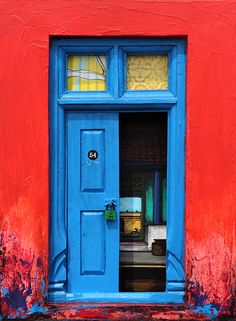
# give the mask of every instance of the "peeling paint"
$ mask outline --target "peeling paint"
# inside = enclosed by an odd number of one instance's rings
[[[5,272],[1,281],[1,292],[2,314],[9,319],[29,318],[34,319],[48,318],[53,319],[71,319],[75,318],[81,320],[138,320],[212,320],[219,316],[233,316],[235,302],[233,299],[233,295],[229,295],[225,302],[217,303],[219,300],[209,303],[209,294],[204,290],[204,286],[197,282],[193,282],[195,264],[200,261],[192,257],[192,264],[191,273],[188,277],[188,284],[186,302],[184,306],[174,306],[170,305],[166,306],[144,304],[143,306],[126,304],[97,304],[93,305],[83,304],[47,304],[46,276],[44,275],[43,262],[42,258],[36,257],[30,249],[24,250],[20,247],[20,243],[16,237],[12,235],[2,235],[1,244],[1,252],[3,259],[2,264]],[[25,255],[19,258],[16,253]]]
[[[38,266],[38,259],[35,259],[32,249],[23,249],[18,238],[10,234],[2,233],[1,241],[2,265],[4,267],[0,284],[1,296],[1,310],[3,315],[11,316],[13,318],[26,316],[29,313],[47,311],[43,306],[45,303],[46,294],[45,281],[46,277],[45,270],[42,265]]]
[[[189,259],[187,263],[188,268],[187,281],[186,303],[191,307],[194,307],[194,311],[198,312],[202,311],[205,315],[216,316],[224,316],[222,315],[235,316],[236,278],[234,266],[234,253],[226,246],[223,238],[215,235],[212,239],[208,238],[203,247],[194,248],[189,246],[188,251],[189,255]],[[214,251],[210,251],[210,249],[214,249]]]

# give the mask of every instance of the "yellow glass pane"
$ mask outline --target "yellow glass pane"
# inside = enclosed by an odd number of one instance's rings
[[[150,54],[148,55],[127,55],[127,90],[168,90],[168,55],[159,55]]]
[[[106,56],[94,55],[95,56],[83,55],[69,55],[67,61],[67,89],[71,91],[106,91]]]

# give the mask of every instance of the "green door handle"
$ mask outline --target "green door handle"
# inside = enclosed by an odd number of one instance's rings
[[[105,219],[109,221],[115,220],[116,218],[116,201],[114,200],[109,201],[109,200],[105,202]]]

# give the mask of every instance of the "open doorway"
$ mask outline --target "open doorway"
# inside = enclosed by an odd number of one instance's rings
[[[158,292],[165,291],[166,277],[166,219],[167,215],[166,203],[167,147],[167,112],[154,112],[136,113],[120,113],[119,123],[120,161],[120,255],[119,274],[120,278],[119,287],[120,292]]]

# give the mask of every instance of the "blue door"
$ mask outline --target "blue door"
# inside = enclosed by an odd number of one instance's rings
[[[118,292],[119,253],[119,160],[118,137],[118,113],[91,113],[68,112],[67,117],[67,171],[68,227],[68,292],[72,293],[89,292]],[[114,211],[104,213],[107,205],[107,209],[112,210],[116,204],[115,212],[116,217],[105,218],[105,214],[114,214]]]

